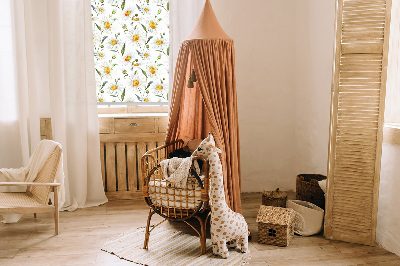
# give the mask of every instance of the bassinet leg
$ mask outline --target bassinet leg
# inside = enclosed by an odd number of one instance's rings
[[[149,215],[147,221],[146,231],[145,236],[144,245],[144,249],[148,249],[149,238],[150,234],[149,230],[151,218],[152,216],[155,212],[150,208]]]
[[[200,237],[201,247],[201,253],[203,256],[206,252],[206,218],[204,221],[201,219],[199,219],[201,227],[201,233]]]
[[[201,230],[200,233],[195,229],[198,234],[199,234],[200,238],[201,249],[201,253],[203,256],[206,252],[206,230],[207,220],[208,216],[207,215],[204,219],[201,217],[196,215],[196,216],[193,217],[195,218],[199,221]]]

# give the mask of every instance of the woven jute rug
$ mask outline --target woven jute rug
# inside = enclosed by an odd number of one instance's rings
[[[179,231],[161,227],[157,227],[150,234],[149,246],[148,250],[143,249],[143,245],[145,233],[145,228],[133,229],[117,237],[116,239],[106,242],[102,250],[117,256],[122,259],[139,264],[152,266],[155,265],[244,265],[250,258],[249,253],[244,254],[236,250],[230,250],[229,258],[225,259],[212,255],[211,240],[207,238],[207,251],[205,255],[201,255],[199,237],[189,235]]]

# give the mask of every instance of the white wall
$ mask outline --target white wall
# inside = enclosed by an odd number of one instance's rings
[[[399,191],[400,187],[400,146],[396,146],[391,144],[384,144],[382,148],[382,162],[380,188],[378,206],[377,237],[377,242],[390,251],[395,253],[400,256],[400,214],[399,209],[400,195]]]
[[[301,1],[297,1],[297,31],[296,54],[295,110],[295,173],[314,173],[327,174],[328,147],[329,137],[330,110],[332,71],[334,52],[334,36],[335,8],[335,0],[322,1],[316,0],[306,0]]]
[[[400,147],[386,142],[382,147],[382,152],[381,169],[378,208],[377,235],[377,242],[390,251],[395,253],[400,256],[400,216],[398,204],[400,201],[400,195],[399,191],[400,187]],[[400,92],[399,88],[400,82],[398,74],[400,68],[399,64],[400,60],[400,36],[398,31],[400,23],[400,1],[393,1],[392,8],[392,17],[390,34],[388,71],[387,90],[385,108],[385,122],[400,123],[400,110],[399,106]],[[397,133],[400,131],[392,128]]]
[[[294,189],[296,173],[319,173],[326,174],[327,158],[330,94],[333,51],[335,1],[305,0],[301,1],[289,0],[254,0],[250,1],[230,0],[220,0],[211,2],[215,12],[222,26],[235,42],[236,56],[236,68],[241,149],[242,191],[247,192],[269,190],[278,187],[282,189]]]
[[[326,174],[328,151],[332,70],[334,47],[335,0],[324,1],[314,0],[291,1],[255,0],[250,1],[230,0],[211,1],[218,18],[225,31],[234,39],[236,51],[236,67],[241,147],[242,189],[245,193],[280,187],[284,189],[295,189],[295,175],[301,173],[317,173]],[[400,146],[383,145],[382,167],[378,215],[377,242],[389,250],[400,255],[400,214],[398,210],[400,179]]]
[[[223,28],[235,42],[236,56],[236,67],[241,154],[242,184],[242,191],[259,191],[263,189],[278,186],[289,188],[291,183],[290,178],[294,173],[292,168],[293,162],[294,132],[293,128],[294,108],[294,89],[296,25],[296,5],[294,0],[285,1],[255,0],[251,1],[231,0],[212,1],[215,12]]]

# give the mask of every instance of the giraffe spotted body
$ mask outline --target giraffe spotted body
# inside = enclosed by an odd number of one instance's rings
[[[213,254],[226,258],[229,256],[227,242],[232,241],[236,243],[239,249],[243,252],[248,252],[248,226],[244,218],[241,214],[232,211],[226,203],[224,189],[222,165],[218,153],[222,152],[215,146],[215,142],[212,135],[210,133],[207,138],[203,140],[197,149],[193,153],[194,156],[203,156],[204,158],[208,158],[210,167],[210,192],[211,214],[211,235]]]

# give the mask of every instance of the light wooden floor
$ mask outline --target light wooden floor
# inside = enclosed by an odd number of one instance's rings
[[[100,250],[105,241],[132,228],[140,227],[145,225],[149,207],[141,200],[110,202],[102,206],[78,210],[74,212],[61,212],[60,235],[54,236],[53,218],[48,214],[39,214],[35,220],[32,215],[25,215],[21,221],[15,224],[0,224],[0,265],[135,265]],[[251,257],[250,265],[361,265],[365,264],[374,265],[400,265],[400,258],[378,246],[372,247],[327,240],[322,236],[304,237],[296,236],[289,246],[284,248],[260,244],[257,243],[257,225],[255,220],[261,199],[260,193],[243,194],[243,213],[248,223],[253,236],[252,242],[250,243]],[[164,223],[163,226],[184,228],[186,225]],[[153,222],[162,221],[157,216]]]

